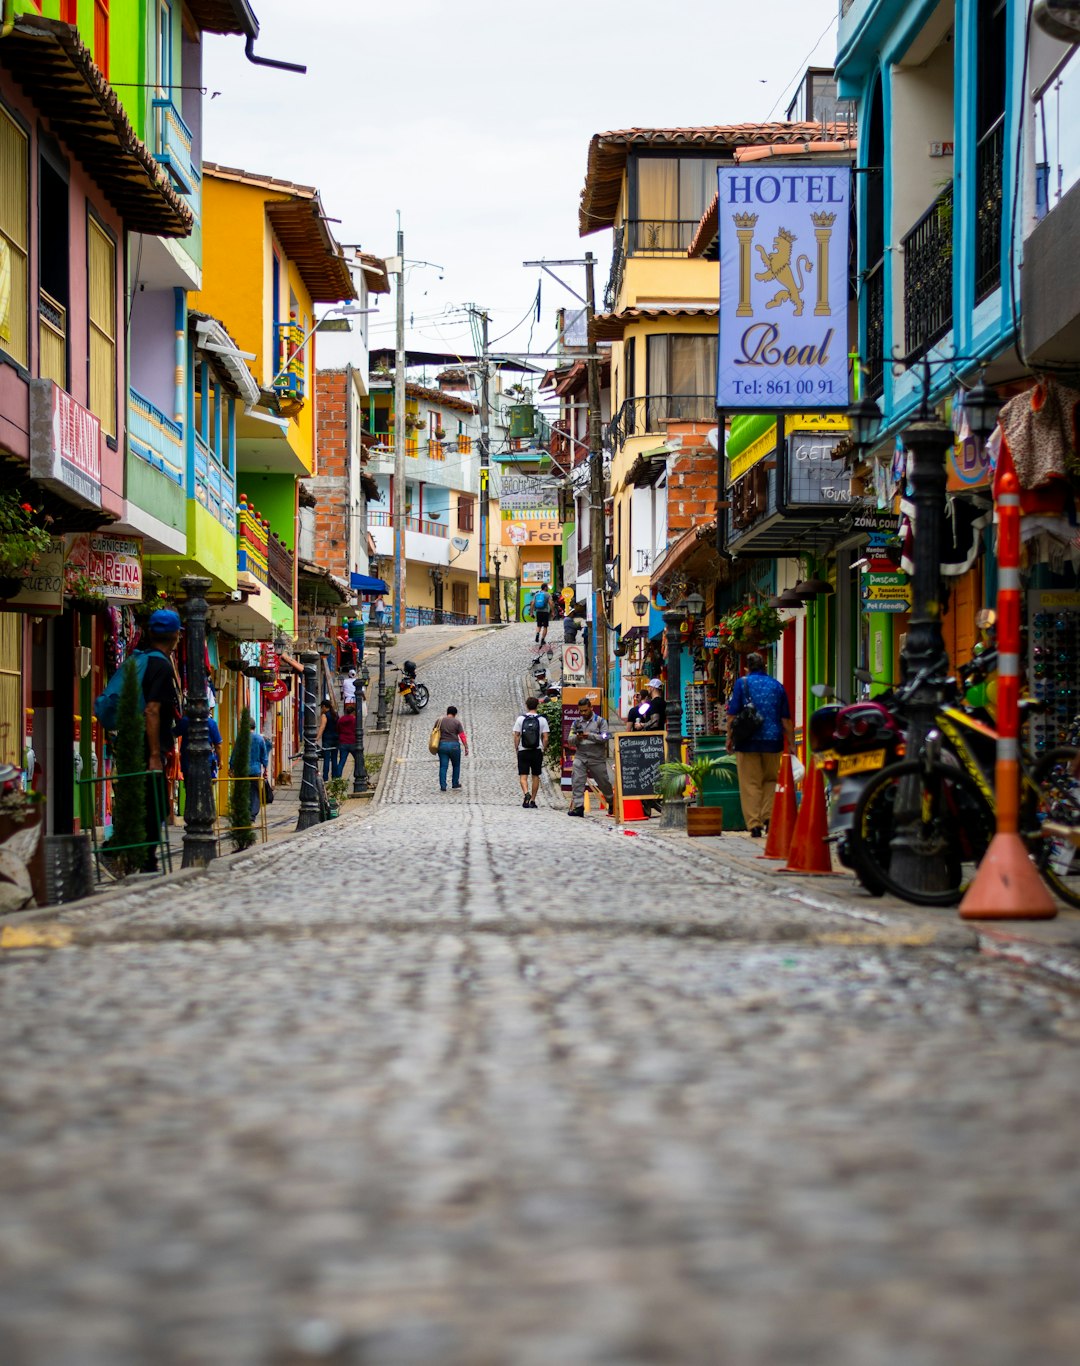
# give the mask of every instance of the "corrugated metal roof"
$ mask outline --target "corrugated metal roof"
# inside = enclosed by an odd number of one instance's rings
[[[800,143],[819,139],[823,132],[847,132],[846,125],[825,125],[815,122],[779,122],[775,123],[748,123],[699,127],[656,129],[635,128],[598,133],[590,140],[585,183],[579,200],[579,234],[583,236],[614,225],[628,153],[633,148],[679,151],[711,151],[723,160],[725,154],[733,156],[736,148],[777,143]]]

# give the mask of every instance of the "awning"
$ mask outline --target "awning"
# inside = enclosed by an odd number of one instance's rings
[[[390,591],[388,586],[382,579],[353,572],[350,576],[350,586],[353,590],[365,593],[386,594]]]

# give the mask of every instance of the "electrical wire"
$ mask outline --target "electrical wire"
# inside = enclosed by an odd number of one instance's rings
[[[838,13],[834,12],[825,28],[811,49],[797,67],[796,75],[790,80],[781,92],[766,116],[765,122],[769,121],[778,106],[791,88],[799,79],[806,68],[809,61],[839,17]]]

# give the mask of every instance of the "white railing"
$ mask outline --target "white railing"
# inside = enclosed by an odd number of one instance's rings
[[[1080,62],[1073,61],[1076,49],[1072,48],[1044,82],[1033,90],[1032,99],[1036,114],[1035,148],[1037,217],[1041,218],[1055,207],[1065,193],[1080,180],[1080,147],[1075,136],[1075,130],[1080,120]]]

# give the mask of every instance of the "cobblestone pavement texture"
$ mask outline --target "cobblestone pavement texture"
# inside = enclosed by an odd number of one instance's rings
[[[540,810],[521,809],[509,733],[524,688],[528,627],[486,633],[426,665],[430,712],[398,721],[379,805],[188,879],[151,887],[63,918],[69,945],[0,954],[0,1360],[7,1366],[291,1366],[324,1361],[340,1366],[620,1366],[641,1363],[790,1363],[794,1366],[1071,1366],[1080,1356],[1077,1114],[1080,1109],[1080,1001],[1066,984],[975,953],[970,930],[905,934],[827,895],[697,850],[695,841],[626,836],[602,816],[568,822],[563,799],[545,785]],[[428,721],[454,701],[473,742],[461,793],[438,792]]]

